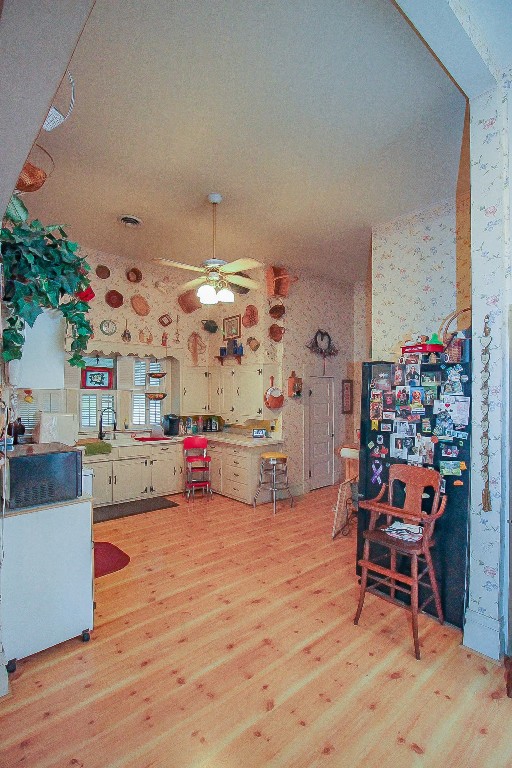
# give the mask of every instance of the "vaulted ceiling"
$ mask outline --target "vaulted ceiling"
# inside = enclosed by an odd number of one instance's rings
[[[197,265],[211,256],[211,209],[207,199],[209,192],[220,192],[224,199],[217,212],[217,256],[228,261],[244,256],[339,281],[361,280],[367,267],[372,226],[455,196],[466,99],[390,0],[222,0],[175,2],[169,0],[121,1],[97,0],[68,67],[76,83],[76,103],[71,117],[59,129],[41,133],[37,141],[52,155],[56,167],[41,190],[24,196],[32,217],[65,224],[69,235],[84,245],[139,261],[162,257]],[[65,113],[70,89],[64,80],[53,103]],[[139,229],[127,228],[117,219],[131,213],[144,221]]]

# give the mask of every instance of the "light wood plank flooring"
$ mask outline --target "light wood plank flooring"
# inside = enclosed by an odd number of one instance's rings
[[[127,568],[96,581],[96,625],[89,644],[76,639],[22,661],[11,678],[11,694],[0,701],[0,766],[110,768],[236,768],[240,767],[305,768],[310,766],[384,768],[504,768],[512,765],[512,700],[506,698],[502,668],[460,646],[460,632],[420,616],[421,662],[414,659],[408,613],[368,595],[359,626],[353,626],[357,589],[354,568],[355,531],[348,537],[331,541],[332,510],[337,488],[327,488],[299,499],[293,509],[281,501],[275,519],[268,504],[254,509],[227,499],[179,501],[179,507],[95,525],[95,539],[117,544],[132,557]]]

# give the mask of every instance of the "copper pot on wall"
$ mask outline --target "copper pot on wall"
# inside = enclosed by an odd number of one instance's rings
[[[278,342],[282,341],[283,336],[285,332],[285,328],[276,324],[272,324],[269,329],[269,336],[274,342]]]

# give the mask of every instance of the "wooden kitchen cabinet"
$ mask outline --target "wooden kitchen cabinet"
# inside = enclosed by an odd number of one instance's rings
[[[150,494],[165,495],[178,493],[183,490],[183,454],[181,445],[174,445],[170,446],[153,446],[151,454],[150,465],[151,471],[150,490]]]
[[[252,504],[256,491],[259,478],[260,456],[265,447],[253,446],[240,446],[219,442],[209,443],[209,452],[212,457],[212,488],[223,495],[240,501],[247,504]],[[270,495],[268,491],[262,492],[258,495],[257,504],[264,503],[270,501]],[[214,486],[214,481],[217,485],[218,491]]]
[[[211,458],[210,468],[211,488],[215,493],[222,494],[222,450],[218,445],[213,446],[209,444],[208,449],[208,453]]]
[[[207,366],[185,366],[182,371],[182,387],[181,410],[181,415],[196,415],[208,413],[209,395],[209,378]]]
[[[243,367],[243,365],[237,373],[237,375],[235,411],[241,421],[251,418],[261,417],[263,405],[263,372],[261,367]]]
[[[262,368],[245,366],[241,365],[212,371],[211,384],[211,391],[213,395],[210,399],[211,412],[219,413],[227,423],[241,423],[250,418],[261,416],[263,403]],[[215,404],[219,410],[212,410]]]
[[[90,465],[84,462],[84,466],[89,466],[93,471],[93,500],[94,506],[100,506],[112,503],[113,473],[113,461],[97,461]]]
[[[115,503],[148,497],[151,481],[149,458],[137,457],[137,458],[119,459],[113,462],[113,484],[112,501]]]

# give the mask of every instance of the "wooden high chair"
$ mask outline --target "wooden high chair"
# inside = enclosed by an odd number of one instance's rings
[[[396,605],[411,610],[414,646],[416,658],[420,659],[418,631],[418,614],[429,602],[434,601],[439,622],[444,622],[440,596],[430,552],[434,543],[433,534],[435,523],[444,513],[446,505],[446,495],[441,500],[440,491],[442,477],[436,470],[403,464],[392,464],[389,473],[389,503],[382,501],[387,487],[385,483],[376,499],[359,501],[359,506],[370,511],[371,515],[368,529],[363,533],[364,541],[363,557],[357,563],[362,568],[359,602],[353,623],[358,624],[367,591]],[[397,554],[410,558],[410,574],[397,570]],[[422,604],[418,605],[419,585],[428,588],[431,594]],[[410,596],[410,606],[396,597],[398,591]],[[426,497],[432,500],[430,512],[422,511]],[[394,504],[397,496],[405,494],[403,506],[399,507]],[[416,533],[406,530],[404,524],[417,527]],[[371,545],[378,545],[376,553],[372,552]],[[385,525],[376,525],[385,516]],[[418,572],[419,560],[424,568]],[[422,580],[428,575],[429,582]],[[389,527],[394,523],[393,530]]]

